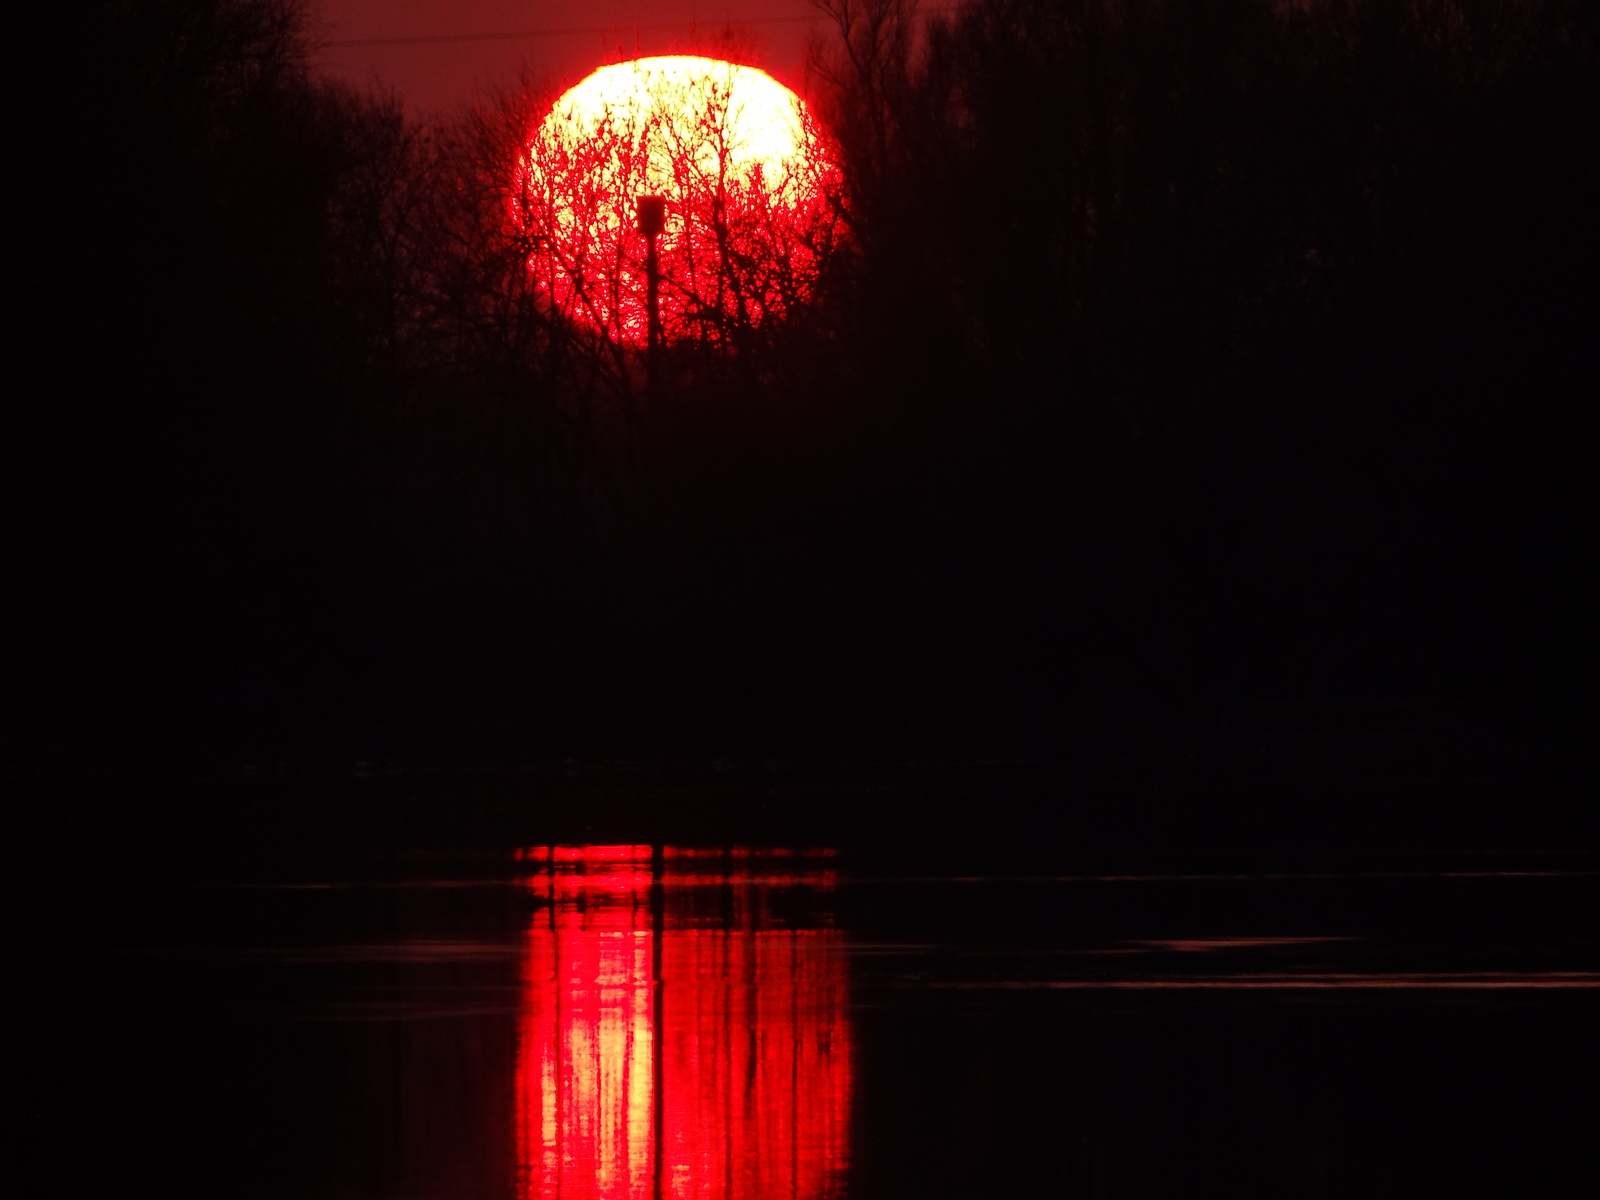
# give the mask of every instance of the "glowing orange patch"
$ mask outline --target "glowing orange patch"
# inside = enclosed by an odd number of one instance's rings
[[[702,873],[704,856],[668,848],[657,876],[648,846],[584,846],[527,854],[540,867],[528,885],[544,902],[526,934],[516,1082],[518,1200],[840,1200],[848,1164],[853,1072],[845,944],[830,918],[794,922],[775,901],[788,889],[803,888],[824,896],[837,882],[831,869],[795,869],[793,856],[727,856],[722,873]]]
[[[645,194],[665,197],[668,217],[659,241],[662,321],[666,337],[726,341],[784,315],[810,296],[822,258],[835,245],[839,231],[834,196],[840,178],[805,105],[794,93],[760,70],[704,57],[663,55],[602,67],[560,97],[530,136],[516,182],[512,217],[532,246],[528,266],[558,312],[625,342],[640,343],[646,337],[645,242],[636,227],[637,200]]]

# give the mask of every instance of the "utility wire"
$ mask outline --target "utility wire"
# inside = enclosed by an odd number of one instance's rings
[[[544,39],[595,34],[608,34],[630,30],[655,32],[703,27],[714,28],[805,23],[828,19],[825,13],[699,22],[686,21],[639,24],[618,23],[604,26],[571,27],[539,30],[425,35],[401,37],[350,39],[321,42],[322,48],[359,48],[461,43],[488,41]],[[921,10],[918,15],[943,15],[957,12],[954,7]]]
[[[611,33],[630,30],[655,31],[695,28],[700,23],[681,21],[661,23],[633,24],[620,22],[605,26],[572,27],[541,30],[429,35],[404,37],[339,40],[321,43],[327,48],[396,46],[505,40],[540,39]],[[810,22],[826,19],[824,13],[802,15],[708,22],[703,24],[717,27],[763,25]]]

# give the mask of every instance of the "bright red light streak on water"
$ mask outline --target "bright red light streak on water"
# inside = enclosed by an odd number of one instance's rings
[[[520,1196],[536,1200],[826,1200],[840,1193],[847,1154],[852,1075],[846,968],[841,935],[824,920],[793,928],[776,917],[769,902],[780,889],[802,886],[825,892],[833,875],[789,856],[728,854],[721,874],[701,855],[669,851],[657,859],[643,846],[541,849],[523,855],[538,866],[530,885],[551,903],[536,916],[527,939],[517,1083]]]

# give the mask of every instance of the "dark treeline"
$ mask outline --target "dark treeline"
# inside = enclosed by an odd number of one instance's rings
[[[309,72],[304,21],[284,0],[89,0],[30,13],[11,49],[12,366],[6,397],[9,756],[56,762],[132,754],[223,759],[1041,753],[1168,720],[1212,730],[1224,715],[1420,713],[1470,728],[1582,730],[1596,670],[1593,475],[1600,257],[1600,9],[1576,0],[980,0],[951,18],[923,19],[897,0],[824,0],[835,30],[817,49],[811,99],[839,144],[848,235],[808,306],[732,352],[673,346],[666,396],[646,405],[627,357],[552,318],[530,286],[503,199],[536,88],[420,128],[392,101],[330,86]]]

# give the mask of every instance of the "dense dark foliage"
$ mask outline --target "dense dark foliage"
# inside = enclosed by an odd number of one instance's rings
[[[1593,453],[1600,192],[1600,15],[1577,0],[1055,0],[978,0],[951,18],[921,20],[897,0],[825,0],[838,30],[818,51],[814,100],[841,141],[852,239],[808,311],[739,360],[679,347],[664,401],[641,406],[629,373],[539,305],[506,232],[501,195],[531,101],[517,94],[429,130],[410,126],[394,103],[335,90],[308,75],[299,15],[280,0],[94,0],[30,15],[9,67],[16,296],[5,443],[13,614],[6,641],[9,755],[58,761],[132,752],[214,758],[1048,752],[1091,730],[1276,711],[1422,713],[1473,729],[1579,728],[1594,695]]]

